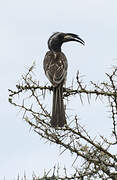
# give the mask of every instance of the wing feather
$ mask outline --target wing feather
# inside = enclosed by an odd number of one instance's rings
[[[44,60],[44,64],[43,64],[45,72],[46,75],[54,87],[55,86],[56,86],[60,84],[65,81],[67,73],[67,69],[68,65],[66,57],[64,54],[65,53],[60,52],[56,52],[48,51],[45,56]]]

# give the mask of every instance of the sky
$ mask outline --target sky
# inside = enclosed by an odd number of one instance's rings
[[[85,47],[83,47],[79,44],[72,42],[63,45],[62,49],[67,57],[69,65],[68,71],[67,84],[66,86],[69,87],[73,79],[75,79],[77,70],[84,76],[85,82],[89,83],[91,81],[100,82],[105,79],[105,72],[110,72],[113,64],[116,64],[117,60],[117,22],[116,24],[117,16],[117,1],[113,0],[71,0],[61,0],[57,1],[53,0],[9,0],[0,1],[0,68],[1,66],[0,75],[1,82],[0,105],[0,180],[4,179],[8,180],[15,179],[18,175],[23,176],[24,172],[26,173],[28,178],[31,179],[31,176],[34,172],[37,176],[43,174],[44,170],[49,170],[59,163],[61,167],[65,165],[70,169],[71,167],[71,163],[72,158],[69,153],[65,153],[59,157],[59,149],[57,146],[48,144],[41,140],[39,136],[32,131],[27,124],[23,121],[17,108],[8,103],[8,89],[14,89],[17,82],[21,79],[21,75],[26,71],[26,68],[31,66],[34,61],[36,62],[36,67],[38,74],[36,74],[37,79],[43,83],[49,83],[44,74],[43,67],[43,59],[48,49],[47,45],[47,41],[50,35],[54,32],[70,32],[78,34],[86,43]],[[90,105],[86,102],[82,105],[79,98],[74,97],[68,105],[71,114],[77,113],[83,125],[88,128],[89,131],[92,135],[95,131],[98,134],[103,132],[104,134],[108,136],[108,132],[111,132],[112,125],[105,102],[103,103],[93,101]],[[52,106],[48,102],[44,102],[49,106]]]

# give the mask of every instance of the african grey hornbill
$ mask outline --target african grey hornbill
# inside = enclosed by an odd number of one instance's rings
[[[63,43],[70,41],[76,41],[84,45],[85,44],[83,40],[77,35],[76,34],[68,33],[56,32],[49,38],[48,43],[48,47],[50,51],[47,52],[45,56],[43,64],[45,73],[47,77],[50,81],[53,87],[53,100],[52,115],[51,120],[50,122],[52,127],[63,127],[66,123],[65,111],[64,107],[63,98],[63,86],[65,82],[67,74],[67,69],[68,65],[66,57],[62,51],[61,53],[61,47]]]

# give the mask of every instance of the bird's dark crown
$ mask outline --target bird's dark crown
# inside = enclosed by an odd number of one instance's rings
[[[48,47],[51,51],[60,52],[61,51],[61,47],[63,43],[71,41],[76,41],[84,45],[85,43],[78,35],[71,33],[67,33],[57,32],[55,33],[51,36],[50,37],[48,41]]]

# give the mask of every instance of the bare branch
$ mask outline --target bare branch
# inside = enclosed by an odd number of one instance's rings
[[[16,85],[16,90],[9,90],[9,102],[13,105],[19,108],[23,113],[23,118],[34,130],[41,138],[49,143],[53,143],[58,145],[60,147],[61,151],[60,155],[64,153],[67,149],[70,153],[75,155],[75,158],[71,164],[73,166],[82,162],[75,170],[74,174],[70,176],[67,174],[67,170],[65,168],[65,173],[63,177],[59,175],[59,168],[56,172],[55,168],[54,168],[52,176],[50,175],[50,171],[42,178],[38,178],[34,177],[33,180],[46,179],[58,179],[62,180],[69,179],[99,179],[117,179],[117,154],[115,154],[111,151],[111,147],[117,148],[117,86],[117,67],[114,67],[111,74],[106,73],[107,81],[103,82],[97,84],[97,83],[91,81],[90,85],[90,89],[86,88],[89,86],[84,83],[80,75],[78,70],[76,80],[77,89],[72,84],[71,88],[64,88],[64,96],[69,98],[74,95],[80,97],[82,103],[83,103],[83,96],[85,96],[90,104],[92,96],[98,97],[102,100],[103,96],[104,97],[110,109],[111,118],[113,127],[112,131],[113,137],[114,135],[113,142],[111,142],[101,134],[98,138],[92,138],[85,128],[79,124],[78,118],[75,114],[70,123],[63,128],[59,128],[53,129],[50,124],[51,114],[48,109],[43,103],[43,98],[46,93],[53,90],[53,88],[47,85],[43,86],[39,84],[37,80],[33,79],[32,71],[34,70],[34,66],[31,66],[26,74],[22,76],[22,81]],[[20,97],[18,100],[17,96]]]

